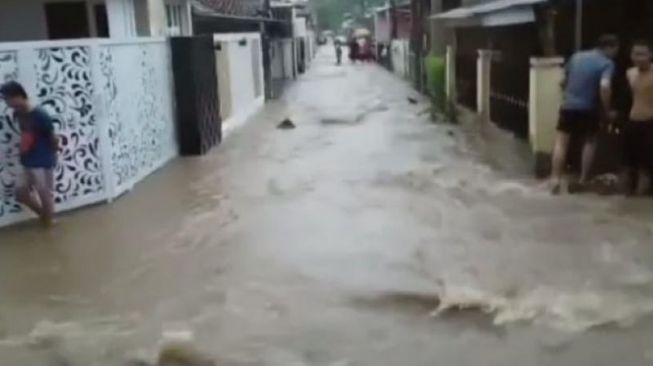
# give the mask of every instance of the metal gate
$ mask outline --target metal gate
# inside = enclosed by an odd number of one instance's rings
[[[456,56],[456,88],[459,103],[473,110],[477,110],[477,56],[472,53],[461,53]]]
[[[529,78],[530,68],[528,56],[508,55],[501,53],[497,53],[493,59],[491,67],[491,79],[490,110],[491,120],[501,127],[506,129],[514,133],[521,138],[527,138],[529,129]]]
[[[493,52],[490,80],[490,117],[496,124],[522,138],[527,138],[529,130],[529,103],[530,81],[530,58],[541,53],[537,29],[534,24],[523,24],[492,29],[490,36]]]
[[[170,39],[172,60],[172,68],[174,77],[177,115],[177,129],[179,140],[179,147],[182,155],[203,155],[222,140],[222,122],[220,116],[220,107],[216,58],[212,34],[192,37],[175,37]]]

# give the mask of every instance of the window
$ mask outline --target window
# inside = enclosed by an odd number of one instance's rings
[[[45,14],[47,25],[48,35],[50,39],[64,39],[85,38],[90,37],[90,30],[86,2],[84,1],[79,1],[75,2],[70,2],[48,3],[44,4]]]
[[[104,4],[96,4],[94,7],[94,14],[97,30],[97,36],[101,38],[107,38],[110,36],[108,20],[106,5]]]
[[[184,23],[184,6],[180,4],[172,3],[167,3],[165,7],[166,8],[167,26],[169,35],[181,35]]]

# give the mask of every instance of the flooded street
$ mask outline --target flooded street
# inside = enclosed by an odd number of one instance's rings
[[[215,356],[220,365],[305,366],[562,365],[577,366],[650,365],[653,361],[653,212],[651,202],[589,196],[551,197],[538,181],[531,179],[526,145],[496,131],[432,123],[424,112],[427,104],[412,105],[406,98],[418,96],[406,84],[375,65],[347,65],[336,67],[331,49],[323,48],[308,73],[290,88],[282,100],[268,104],[260,115],[229,136],[223,145],[202,158],[176,160],[114,203],[78,211],[62,217],[60,225],[48,233],[26,225],[0,231],[0,362],[3,366],[56,365],[60,357],[73,365],[124,365],[124,359],[153,350],[165,330],[191,330],[199,346]],[[278,130],[276,125],[287,116],[298,126],[293,130]]]

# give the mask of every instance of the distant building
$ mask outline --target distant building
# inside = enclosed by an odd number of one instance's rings
[[[403,2],[395,6],[394,11],[389,3],[384,6],[374,10],[374,32],[375,40],[380,43],[388,43],[394,38],[397,39],[409,39],[411,34],[411,22],[412,18],[410,2]],[[396,20],[396,33],[393,38],[393,24],[394,23],[393,16]]]
[[[0,42],[90,38],[94,37],[105,38],[143,37],[176,34],[192,34],[192,25],[190,19],[190,0],[87,0],[65,1],[21,0],[1,0],[0,5]]]

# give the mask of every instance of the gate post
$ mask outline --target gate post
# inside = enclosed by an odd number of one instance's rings
[[[563,94],[561,84],[563,77],[563,67],[564,59],[559,56],[554,58],[531,58],[530,81],[529,134],[531,146],[535,155],[535,172],[538,177],[545,177],[549,175],[551,166],[551,156],[555,142],[556,128],[559,110],[561,106]]]
[[[454,46],[446,46],[446,60],[445,91],[448,104],[456,101],[456,89],[455,91],[456,83],[456,54]]]
[[[490,105],[491,83],[491,72],[492,50],[478,50],[477,71],[477,111],[482,122],[488,122],[490,119]]]

